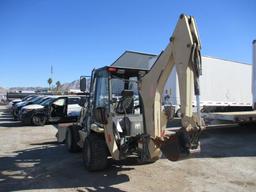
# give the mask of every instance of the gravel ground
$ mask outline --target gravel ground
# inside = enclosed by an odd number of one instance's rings
[[[171,162],[163,158],[153,164],[141,165],[136,165],[133,161],[113,162],[106,171],[93,173],[87,172],[83,166],[80,153],[74,154],[68,153],[63,144],[58,144],[55,137],[56,129],[51,125],[47,125],[42,127],[24,126],[20,123],[12,120],[10,115],[2,105],[0,108],[0,191],[75,191],[79,192],[90,191],[133,191],[144,192],[153,191],[179,191],[198,192],[219,191],[224,192],[249,191],[256,192],[256,126],[244,127],[235,126],[229,127],[222,127],[207,129],[202,136],[201,143],[202,153],[196,158],[184,160],[177,162]]]

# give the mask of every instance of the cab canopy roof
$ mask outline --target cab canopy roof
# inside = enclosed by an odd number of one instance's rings
[[[107,73],[111,73],[113,75],[121,77],[121,78],[125,78],[137,76],[142,76],[144,75],[150,70],[152,66],[155,62],[158,56],[151,54],[142,53],[130,51],[125,51],[114,63],[109,66],[102,67],[95,70],[94,73],[97,76],[107,76]]]
[[[126,51],[110,66],[115,67],[128,69],[145,70],[150,70],[152,66],[155,62],[157,58],[157,55],[150,54],[137,52],[131,51]]]

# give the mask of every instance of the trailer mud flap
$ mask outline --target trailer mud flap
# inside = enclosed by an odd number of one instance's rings
[[[152,139],[157,147],[159,147],[163,154],[168,160],[172,161],[176,161],[185,159],[193,157],[197,154],[200,153],[200,143],[198,140],[196,146],[194,143],[192,146],[190,139],[187,134],[185,134],[182,132],[176,132],[175,134],[167,135],[163,137],[157,137],[153,139],[152,137]]]

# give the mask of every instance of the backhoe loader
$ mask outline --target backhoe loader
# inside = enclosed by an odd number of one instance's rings
[[[159,159],[162,154],[168,159],[172,161],[176,161],[189,156],[200,151],[199,135],[204,128],[204,123],[200,116],[200,110],[199,106],[200,100],[199,77],[201,73],[201,56],[200,52],[201,46],[195,21],[192,16],[181,15],[174,31],[165,50],[157,58],[150,70],[131,68],[127,68],[108,66],[93,70],[91,75],[90,90],[89,98],[82,114],[81,121],[75,126],[71,126],[67,134],[69,149],[74,150],[82,148],[82,154],[85,166],[90,171],[102,170],[107,166],[108,158],[111,157],[115,160],[121,160],[132,156],[136,158],[141,162],[153,162]],[[161,100],[165,83],[172,70],[175,65],[177,70],[181,100],[181,127],[178,131],[172,132],[167,132],[166,127],[170,112],[170,108],[163,109]],[[192,100],[196,94],[198,108],[197,112],[193,114],[192,107]],[[85,91],[85,86],[80,88]]]

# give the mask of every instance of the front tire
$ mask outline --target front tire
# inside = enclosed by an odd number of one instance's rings
[[[85,139],[82,153],[84,165],[88,171],[97,171],[102,170],[106,168],[108,163],[108,149],[104,138],[103,135],[98,135],[94,133],[92,133]]]
[[[78,145],[77,143],[79,139],[78,131],[77,130],[75,126],[72,126],[68,127],[66,135],[66,139],[65,140],[66,146],[69,152],[73,153],[78,152],[82,151],[81,150],[81,149]]]
[[[32,123],[36,126],[42,126],[46,124],[47,118],[43,115],[33,115],[32,119]]]

